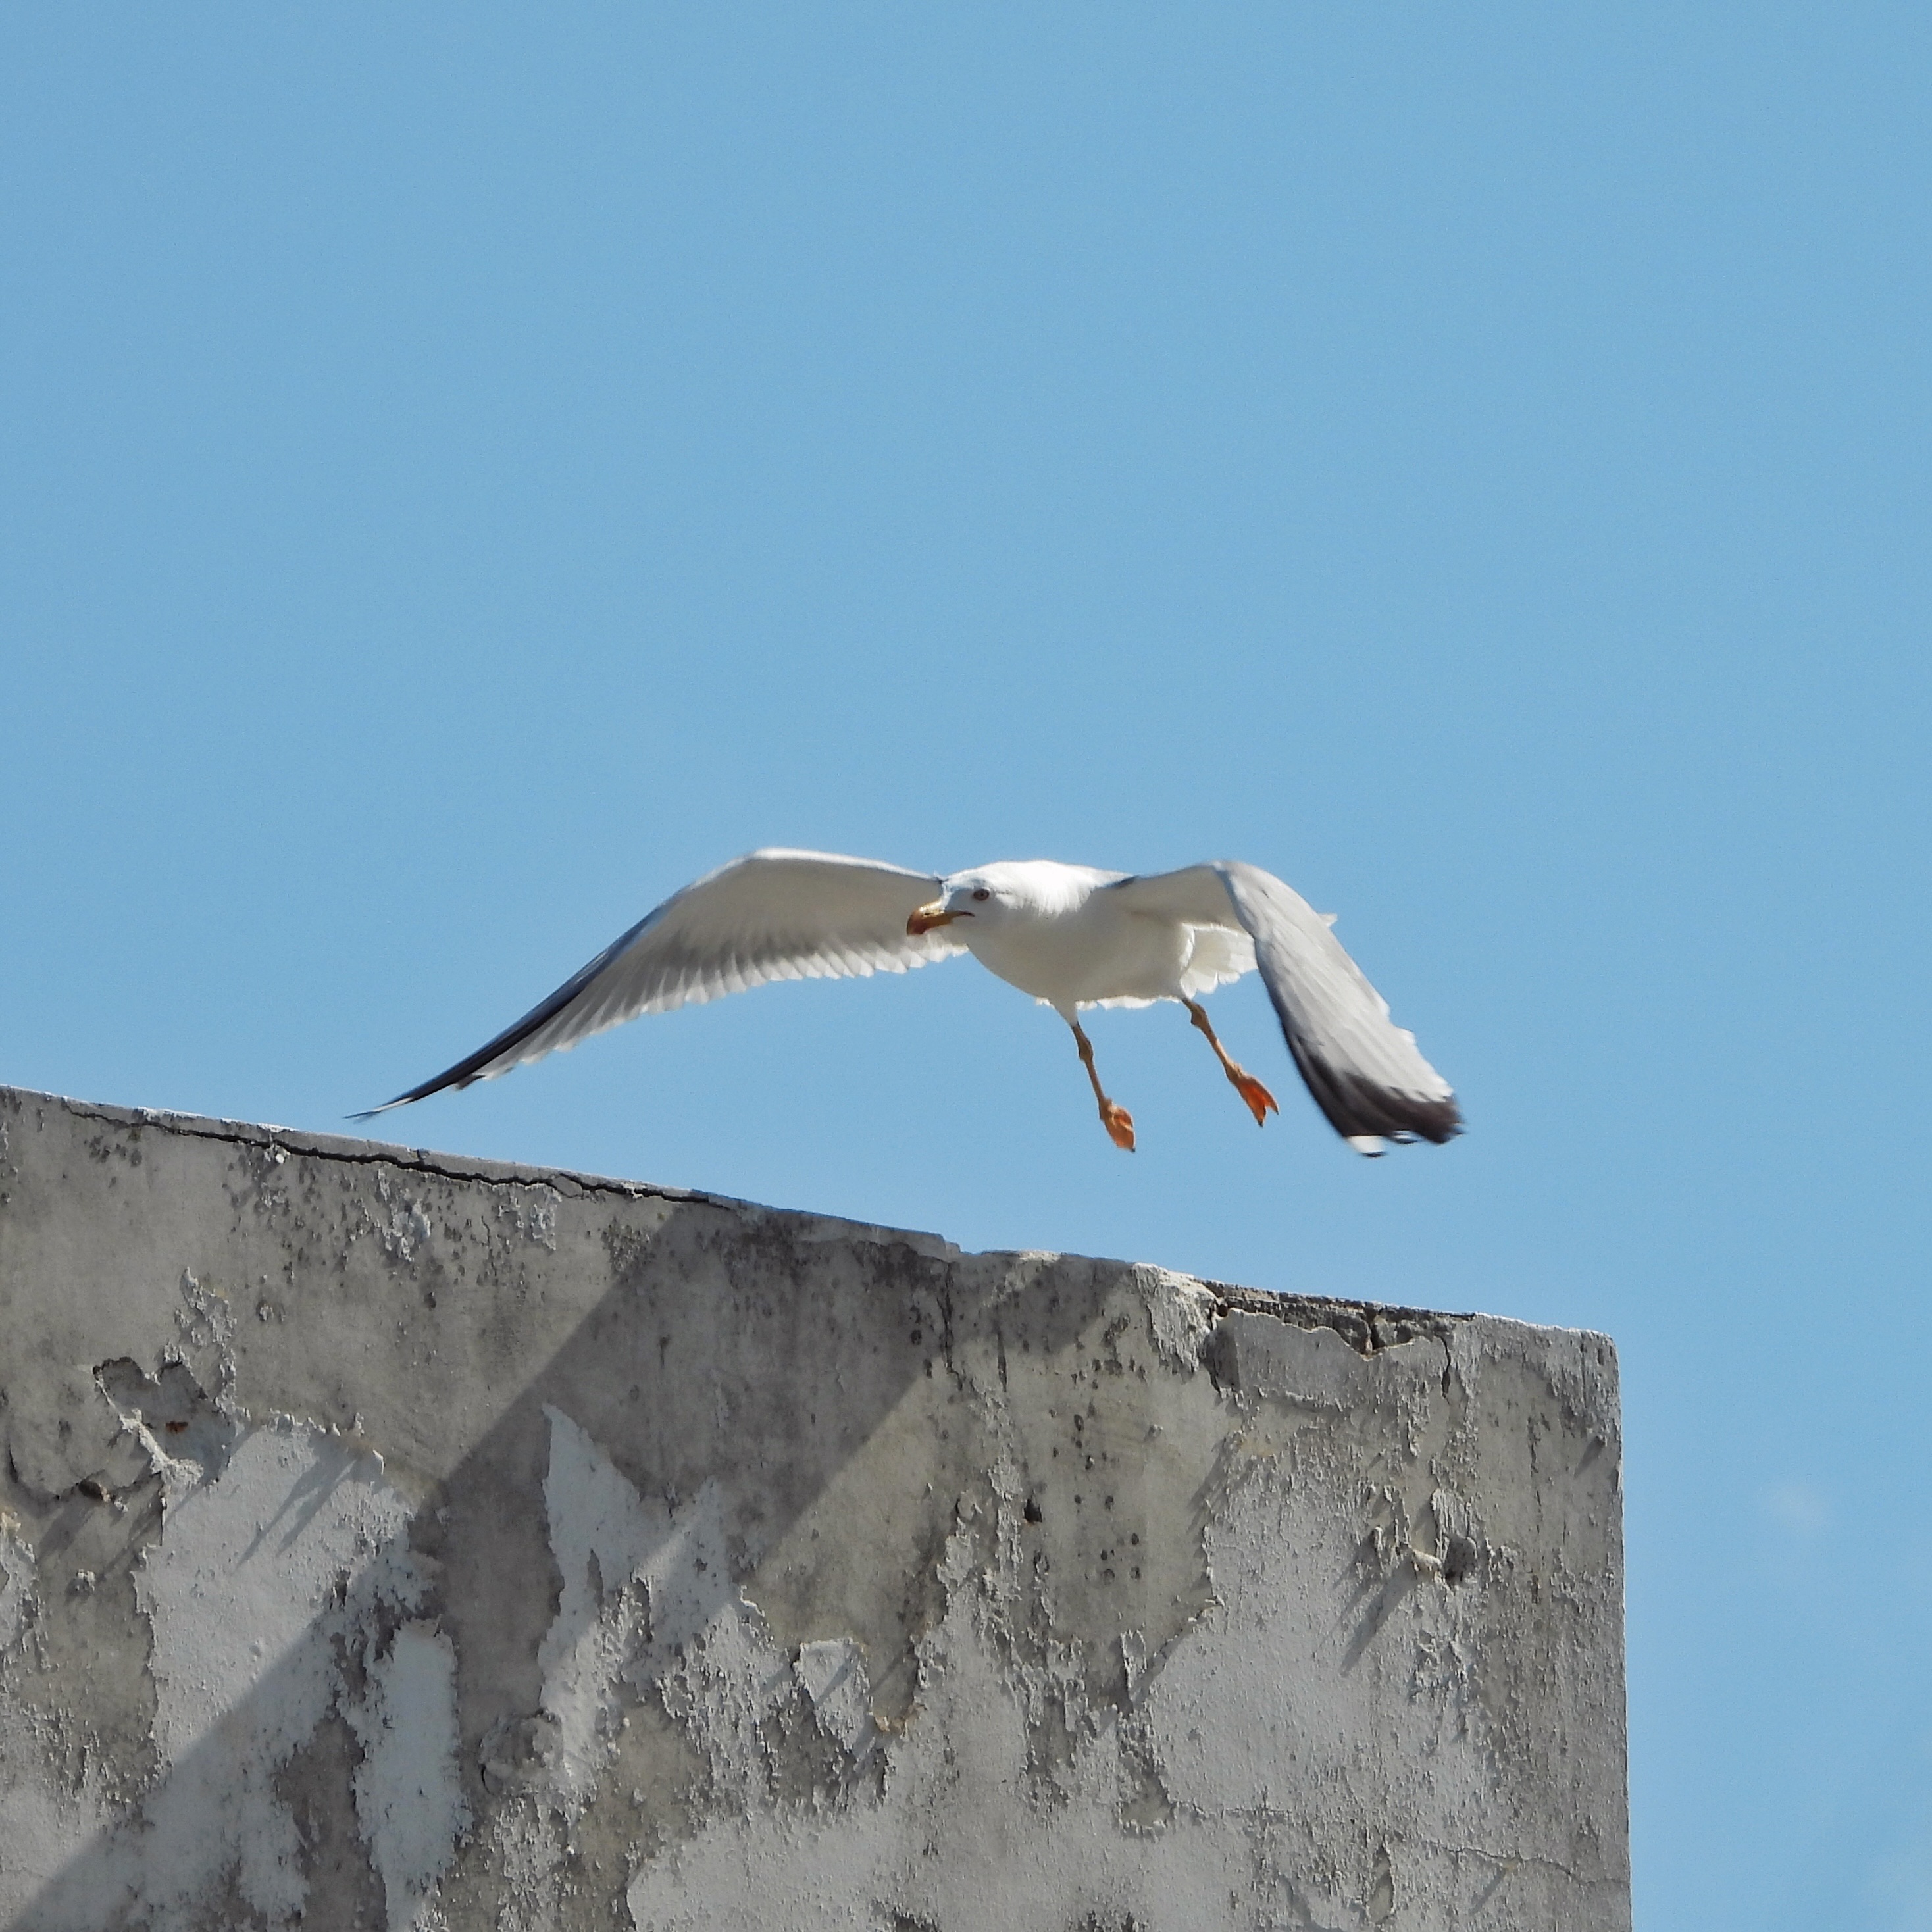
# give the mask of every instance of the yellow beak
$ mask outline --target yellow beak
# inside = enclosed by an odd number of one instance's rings
[[[914,912],[908,920],[906,931],[910,936],[921,935],[934,928],[952,922],[962,916],[958,912],[946,910],[942,902],[933,902]]]

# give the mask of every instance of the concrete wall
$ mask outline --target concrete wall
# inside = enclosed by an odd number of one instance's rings
[[[1606,1339],[1499,1321],[1258,1295],[1126,1264],[1050,1255],[963,1255],[941,1240],[656,1189],[0,1090],[0,1924],[26,1927],[867,1928],[872,1932],[992,1928],[1610,1928],[1628,1924],[1616,1367]]]

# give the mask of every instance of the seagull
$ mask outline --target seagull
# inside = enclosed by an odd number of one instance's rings
[[[1330,930],[1334,916],[1318,914],[1280,878],[1244,862],[1220,861],[1150,875],[1132,875],[1048,860],[997,862],[944,878],[871,860],[770,848],[736,859],[671,896],[512,1026],[444,1072],[355,1118],[362,1120],[503,1073],[642,1014],[662,1012],[776,980],[901,972],[964,953],[1058,1014],[1070,1027],[1108,1136],[1124,1150],[1136,1144],[1132,1117],[1104,1091],[1080,1013],[1085,1009],[1180,1004],[1258,1125],[1280,1106],[1268,1088],[1228,1056],[1198,997],[1258,968],[1296,1066],[1320,1111],[1352,1148],[1378,1156],[1387,1142],[1446,1142],[1462,1130],[1455,1097]]]

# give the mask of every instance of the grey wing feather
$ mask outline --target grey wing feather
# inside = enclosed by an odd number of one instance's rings
[[[939,878],[871,860],[768,848],[730,862],[664,901],[520,1019],[461,1061],[358,1119],[498,1075],[641,1014],[659,1012],[779,980],[903,972],[965,950],[942,928],[919,937],[906,932],[908,916],[940,891]]]
[[[1256,867],[1229,860],[1125,882],[1118,887],[1132,902],[1198,925],[1237,922],[1253,941],[1256,961],[1297,1066],[1316,1103],[1338,1132],[1366,1152],[1378,1152],[1381,1139],[1445,1142],[1462,1131],[1462,1119],[1450,1086],[1419,1052],[1412,1034],[1393,1024],[1385,1002],[1330,931],[1328,922],[1280,879]]]

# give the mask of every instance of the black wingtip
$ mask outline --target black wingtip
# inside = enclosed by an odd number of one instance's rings
[[[369,1121],[400,1107],[414,1103],[446,1090],[463,1090],[488,1076],[474,1070],[487,1063],[488,1057],[503,1043],[501,1037],[469,1059],[374,1108],[352,1113],[346,1118],[357,1122]]]
[[[1420,1139],[1442,1145],[1465,1131],[1463,1118],[1453,1094],[1436,1100],[1376,1085],[1348,1071],[1334,1068],[1317,1058],[1293,1033],[1285,1028],[1291,1051],[1312,1096],[1336,1132],[1346,1139],[1382,1138],[1400,1144]]]
[[[359,1123],[370,1121],[397,1108],[410,1103],[418,1096],[412,1094],[404,1094],[374,1108],[352,1112],[345,1118],[350,1120]]]

